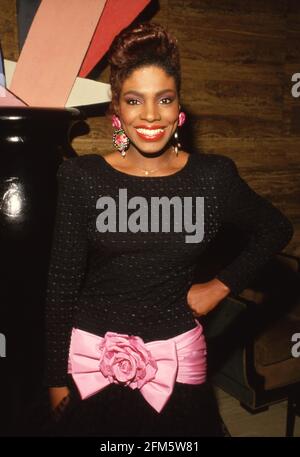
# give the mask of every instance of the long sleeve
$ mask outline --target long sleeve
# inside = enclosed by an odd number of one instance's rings
[[[280,252],[288,243],[292,237],[293,233],[293,227],[290,221],[282,212],[266,199],[256,193],[239,175],[236,165],[230,158],[226,157],[226,178],[231,184],[226,204],[224,209],[223,222],[230,225],[246,231],[247,235],[247,245],[232,262],[219,272],[216,277],[230,288],[232,294],[237,295],[244,289],[257,274],[260,269],[276,254]]]
[[[84,177],[81,170],[76,164],[76,159],[69,159],[61,164],[57,173],[58,195],[55,224],[50,261],[46,298],[46,352],[47,356],[45,380],[47,386],[66,386],[67,374],[68,351],[72,324],[73,314],[76,304],[85,272],[87,255],[86,218],[86,203],[83,190],[84,184]]]

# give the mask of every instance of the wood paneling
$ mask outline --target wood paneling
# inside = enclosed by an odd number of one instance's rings
[[[19,53],[17,39],[17,25],[16,10],[16,6],[14,1],[6,0],[0,0],[0,39],[5,58],[12,60],[17,60]]]
[[[150,19],[167,27],[178,39],[181,53],[182,73],[182,85],[181,102],[187,112],[193,147],[199,152],[224,154],[234,159],[241,174],[254,189],[284,211],[294,224],[295,234],[285,252],[300,255],[300,162],[299,154],[300,138],[300,99],[291,96],[292,74],[300,71],[300,0],[160,0],[158,10]],[[106,117],[88,118],[90,131],[87,135],[75,138],[73,146],[79,154],[96,153],[105,154],[112,150],[111,137],[111,127]],[[4,53],[7,58],[17,58],[16,22],[13,3],[9,0],[0,0],[1,13],[0,30]],[[102,65],[101,73],[96,78],[108,83],[109,69]]]

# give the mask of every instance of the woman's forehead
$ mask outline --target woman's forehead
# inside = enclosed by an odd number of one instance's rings
[[[169,89],[170,90],[176,90],[176,85],[174,77],[170,75],[163,69],[157,66],[147,66],[135,69],[124,81],[122,85],[122,92],[126,92],[131,90],[142,91],[148,90],[152,92],[152,89],[163,90]]]

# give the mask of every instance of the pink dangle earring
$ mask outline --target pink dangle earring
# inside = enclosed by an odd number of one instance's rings
[[[174,150],[177,157],[178,155],[178,151],[181,147],[181,145],[178,140],[178,132],[176,129],[176,133],[175,131],[174,136],[176,143],[174,147]],[[178,127],[181,127],[184,123],[186,119],[186,116],[184,112],[180,112],[179,114],[178,123]]]
[[[130,141],[125,132],[122,128],[120,120],[117,115],[113,115],[112,118],[112,125],[114,129],[113,136],[113,144],[116,149],[120,152],[122,157],[125,158],[126,154],[126,150],[128,149],[130,142]]]

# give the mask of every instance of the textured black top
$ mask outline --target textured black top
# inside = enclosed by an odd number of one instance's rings
[[[255,193],[239,175],[236,165],[230,158],[216,154],[191,154],[185,166],[174,174],[160,177],[145,177],[135,176],[116,170],[101,156],[93,154],[69,159],[61,164],[58,173],[58,201],[46,299],[47,355],[46,383],[50,386],[61,386],[66,384],[68,350],[72,326],[103,336],[108,331],[139,335],[146,342],[157,339],[170,338],[195,326],[195,320],[186,300],[187,291],[193,283],[193,275],[201,254],[214,239],[221,227],[228,222],[248,231],[249,243],[231,263],[215,276],[230,288],[232,294],[237,294],[243,290],[261,267],[275,254],[283,249],[292,237],[293,229],[289,220],[267,200]],[[96,204],[99,197],[109,196],[113,198],[119,209],[119,189],[127,189],[127,202],[134,196],[144,197],[150,221],[151,197],[191,197],[194,217],[196,197],[204,197],[204,239],[196,243],[186,242],[185,236],[190,232],[175,230],[171,222],[169,231],[152,231],[149,223],[146,230],[134,232],[131,225],[130,231],[114,231],[100,232],[96,225],[97,218],[107,206],[97,209]],[[128,215],[135,213],[137,209],[128,209]],[[174,214],[171,210],[171,219],[174,223]]]

